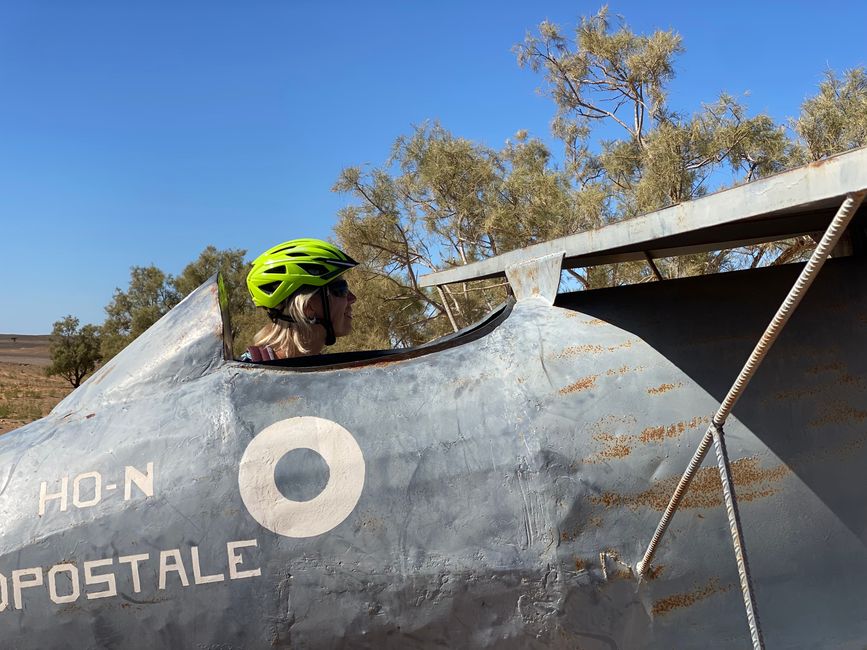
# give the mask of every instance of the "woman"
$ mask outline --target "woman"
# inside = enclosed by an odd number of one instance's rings
[[[349,334],[352,326],[352,306],[356,298],[341,275],[359,263],[328,242],[316,239],[296,239],[278,245],[268,250],[255,259],[247,277],[247,286],[255,305],[264,308],[272,322],[257,333],[251,346],[241,360],[260,361],[319,354],[325,346],[334,344],[336,338]]]

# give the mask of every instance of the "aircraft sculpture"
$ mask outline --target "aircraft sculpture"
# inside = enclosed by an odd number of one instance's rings
[[[311,357],[288,362],[245,363],[232,360],[224,292],[218,279],[207,282],[59,404],[48,417],[0,437],[0,642],[3,648],[247,648],[298,647],[696,648],[756,646],[758,624],[769,647],[863,648],[867,634],[867,502],[860,472],[867,468],[867,260],[864,256],[864,214],[856,211],[867,185],[867,150],[859,151],[625,222],[430,276],[429,285],[508,273],[515,298],[474,327],[414,349]],[[724,427],[743,540],[749,552],[750,585],[736,562],[721,475],[713,465],[698,467],[650,555],[647,547],[683,473],[735,379],[802,267],[794,265],[556,295],[561,268],[667,256],[825,231],[845,201],[853,221],[748,386]]]

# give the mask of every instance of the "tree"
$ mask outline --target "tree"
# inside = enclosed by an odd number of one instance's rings
[[[248,265],[245,259],[246,251],[242,249],[218,249],[210,244],[175,277],[154,266],[131,268],[129,285],[126,291],[116,289],[113,298],[106,308],[107,317],[101,328],[103,358],[108,359],[114,356],[152,325],[186,296],[217,272],[222,275],[228,296],[228,305],[236,353],[244,349],[258,329],[267,321],[263,314],[253,306],[246,289],[246,276]]]
[[[805,143],[807,154],[811,160],[819,160],[828,156],[867,144],[867,73],[864,68],[856,68],[846,71],[840,78],[832,71],[827,71],[824,80],[820,83],[818,95],[806,100],[802,105],[799,118],[793,122],[793,127]]]
[[[667,84],[675,77],[674,57],[682,52],[681,37],[673,31],[657,31],[648,36],[633,33],[621,19],[618,28],[613,28],[605,6],[594,16],[581,18],[573,44],[566,39],[558,26],[543,21],[536,36],[531,34],[515,49],[519,64],[543,74],[557,110],[553,123],[554,133],[564,141],[569,168],[579,183],[602,183],[612,195],[610,218],[624,218],[695,198],[706,192],[708,179],[721,168],[744,171],[748,179],[781,169],[787,160],[787,148],[792,146],[783,128],[765,115],[749,118],[740,102],[725,93],[693,115],[684,115],[669,108]],[[590,138],[600,130],[622,134],[619,138],[602,140],[598,151],[594,153]]]
[[[179,298],[185,297],[216,273],[220,273],[224,281],[228,297],[228,308],[231,319],[235,353],[240,353],[251,341],[255,332],[268,321],[263,313],[255,308],[246,289],[246,275],[250,266],[245,259],[246,249],[229,249],[221,250],[209,244],[200,254],[197,259],[186,266],[177,277],[170,281]]]
[[[69,381],[73,388],[77,388],[85,376],[94,371],[101,359],[99,328],[90,324],[79,327],[79,319],[69,315],[54,323],[52,333],[50,337],[50,349],[51,363],[46,370],[47,376],[59,375]]]
[[[419,287],[418,274],[441,267],[466,264],[537,241],[575,232],[595,223],[602,198],[594,189],[585,193],[572,191],[567,175],[552,167],[550,154],[542,142],[521,132],[499,152],[456,136],[436,123],[422,125],[396,140],[391,157],[384,166],[367,171],[357,167],[344,169],[333,190],[349,194],[356,202],[341,210],[335,232],[340,244],[361,263],[371,280],[362,287],[354,321],[356,331],[376,332],[367,343],[379,347],[413,345],[473,322],[505,298],[504,282],[498,281],[445,287],[440,291]],[[389,305],[387,316],[372,304]]]
[[[146,267],[131,267],[129,288],[125,292],[117,288],[111,301],[105,308],[107,317],[101,328],[101,352],[103,359],[108,360],[114,356],[152,325],[180,301],[180,296],[173,282],[173,278],[153,265]]]
[[[606,197],[604,220],[609,222],[642,214],[705,195],[711,181],[719,182],[727,172],[731,183],[754,179],[781,170],[798,161],[798,147],[768,115],[747,116],[744,106],[727,93],[690,116],[676,111],[668,105],[668,84],[675,76],[674,58],[683,51],[680,36],[673,31],[659,30],[648,36],[633,33],[622,20],[613,28],[605,6],[595,15],[581,20],[572,43],[557,25],[543,21],[536,35],[530,34],[515,49],[519,64],[542,74],[557,108],[552,130],[564,143],[568,169],[580,188],[595,187]],[[732,265],[737,258],[725,252],[681,257],[661,263],[669,276],[714,272]],[[593,143],[592,138],[600,134],[620,136]],[[615,270],[609,269],[608,282],[616,285]],[[629,282],[641,279],[631,272]],[[598,269],[593,277],[600,282]]]

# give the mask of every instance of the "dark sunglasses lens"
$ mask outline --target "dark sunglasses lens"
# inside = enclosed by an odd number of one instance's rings
[[[350,290],[347,281],[343,280],[336,280],[328,285],[328,289],[330,294],[336,297],[346,297]]]

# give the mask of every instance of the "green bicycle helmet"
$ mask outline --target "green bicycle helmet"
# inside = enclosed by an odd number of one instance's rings
[[[248,289],[256,306],[272,309],[277,307],[303,286],[323,287],[346,271],[359,264],[335,246],[327,242],[316,239],[296,239],[282,243],[267,250],[253,261],[246,280]]]

